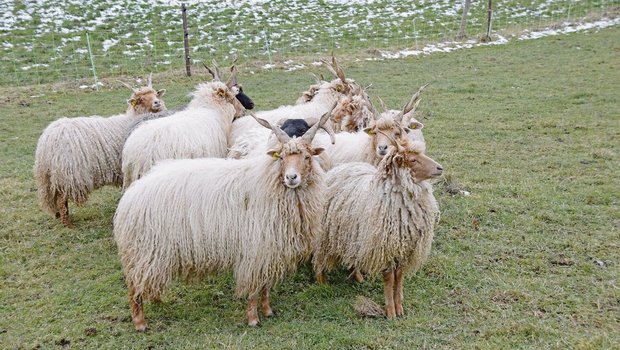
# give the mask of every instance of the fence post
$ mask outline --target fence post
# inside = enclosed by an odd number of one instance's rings
[[[486,41],[490,41],[491,39],[490,34],[491,30],[492,14],[492,0],[488,0],[487,19],[487,27],[486,38],[485,36]]]
[[[95,83],[96,91],[99,91],[97,78],[96,73],[95,65],[90,42],[89,35],[88,31],[86,34],[88,50],[89,52],[90,60],[94,78]]]
[[[184,44],[185,60],[186,74],[189,78],[191,75],[191,68],[189,51],[189,47],[187,22],[187,18],[186,14],[187,10],[186,5],[183,3],[181,7],[182,13],[182,19],[184,35]]]

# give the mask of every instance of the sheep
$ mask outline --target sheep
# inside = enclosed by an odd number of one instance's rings
[[[71,201],[79,206],[84,204],[92,191],[106,185],[118,186],[122,183],[121,168],[121,153],[123,144],[132,125],[146,112],[156,113],[167,110],[162,98],[166,90],[153,90],[151,77],[149,77],[148,85],[136,90],[126,84],[132,91],[131,97],[127,101],[128,107],[126,113],[107,117],[96,116],[58,119],[47,126],[38,140],[35,156],[34,173],[37,184],[39,203],[42,209],[56,215],[66,228],[75,228],[70,218],[68,202]]]
[[[357,162],[335,167],[326,174],[327,198],[326,210],[322,220],[323,228],[322,235],[317,238],[314,248],[313,264],[317,281],[324,284],[326,280],[324,273],[332,269],[339,263],[369,274],[383,273],[386,316],[389,320],[403,315],[403,274],[417,271],[426,260],[430,252],[435,222],[439,214],[438,205],[433,195],[432,186],[425,180],[441,176],[443,169],[439,164],[424,154],[424,143],[401,138],[395,142],[397,146],[391,146],[377,168],[367,163]]]
[[[361,89],[357,83],[353,80],[345,77],[343,70],[339,67],[336,59],[332,56],[332,61],[336,68],[325,61],[327,66],[338,78],[331,82],[322,82],[315,96],[307,103],[296,105],[285,105],[273,110],[257,112],[257,116],[270,122],[275,123],[284,118],[289,118],[293,116],[300,119],[307,118],[318,118],[329,110],[342,96],[346,96],[350,92],[354,95],[361,93]],[[244,118],[235,121],[232,128],[231,137],[231,150],[228,157],[235,158],[245,156],[253,147],[258,142],[254,139],[254,135],[266,135],[265,133],[257,122],[251,118]],[[262,140],[262,136],[258,137]]]
[[[159,160],[167,159],[213,157],[223,158],[227,155],[228,139],[233,119],[242,115],[246,110],[236,97],[239,92],[235,83],[236,69],[232,66],[232,73],[227,83],[219,82],[219,75],[215,74],[212,82],[199,84],[194,93],[193,98],[186,109],[166,118],[147,121],[135,129],[128,138],[123,149],[122,156],[123,188],[128,188],[133,182],[141,177]]]
[[[407,104],[400,111],[392,110],[387,111],[375,117],[363,131],[337,133],[335,145],[331,143],[331,139],[327,139],[325,135],[320,134],[314,139],[314,144],[325,148],[334,166],[350,162],[359,161],[377,165],[386,153],[392,137],[397,139],[405,137],[415,141],[423,141],[421,129],[425,126],[413,117],[420,100],[420,93],[428,85],[424,85],[415,93]]]
[[[143,331],[147,327],[142,306],[143,297],[158,300],[167,286],[176,278],[192,279],[208,274],[232,271],[235,279],[237,296],[249,296],[247,312],[248,325],[255,326],[259,323],[257,304],[259,296],[263,314],[268,317],[274,315],[269,303],[269,289],[287,273],[295,270],[298,263],[309,255],[313,239],[320,234],[324,194],[323,179],[324,173],[313,157],[321,153],[323,149],[310,147],[317,129],[330,117],[326,114],[300,138],[291,138],[279,128],[262,119],[256,121],[276,132],[280,144],[260,157],[240,160],[226,159],[190,159],[165,161],[158,164],[145,176],[133,184],[124,194],[119,203],[114,219],[114,234],[128,288],[132,317],[136,330]]]
[[[335,166],[350,162],[361,161],[377,165],[384,155],[391,140],[383,134],[388,134],[393,138],[400,138],[406,135],[409,139],[423,141],[422,131],[423,125],[413,117],[420,100],[420,95],[424,85],[412,97],[401,111],[387,110],[379,116],[374,116],[367,127],[363,131],[353,132],[341,132],[329,137],[325,134],[318,134],[314,139],[313,144],[326,150],[320,157],[320,163],[324,170],[328,170]],[[258,130],[243,138],[230,148],[229,157],[245,158],[262,154],[275,142],[269,139],[269,131]],[[340,115],[342,108],[342,100],[333,108],[331,120],[334,121],[334,115]]]
[[[358,95],[354,95],[350,93],[346,96],[341,97],[334,112],[333,110],[331,122],[337,132],[343,131],[348,132],[356,132],[363,129],[369,125],[374,116],[378,113],[374,107],[365,91],[362,91],[362,93]]]

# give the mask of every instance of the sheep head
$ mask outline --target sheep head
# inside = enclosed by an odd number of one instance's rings
[[[389,150],[377,167],[386,174],[394,176],[397,172],[394,170],[403,169],[409,172],[415,182],[419,182],[433,178],[440,177],[443,173],[443,166],[429,157],[425,153],[425,143],[418,141],[412,141],[406,139],[396,140],[389,148]]]
[[[254,108],[254,103],[251,98],[244,93],[242,86],[238,83],[237,79],[237,75],[238,71],[233,61],[233,64],[230,68],[230,75],[228,79],[225,83],[226,85],[232,92],[238,101],[239,103],[235,105],[236,113],[235,118],[243,115],[246,109],[250,110]],[[222,73],[217,65],[217,61],[213,60],[213,69],[209,68],[205,63],[204,66],[211,75],[214,81],[223,82],[222,77]]]
[[[320,155],[324,149],[312,147],[312,141],[317,131],[329,118],[330,112],[327,112],[301,137],[289,137],[278,125],[272,125],[264,119],[257,118],[254,114],[250,113],[261,125],[272,130],[278,139],[279,143],[277,147],[268,151],[267,154],[272,158],[274,162],[278,162],[280,171],[279,173],[283,184],[290,189],[307,186],[312,178],[314,166],[312,157]]]
[[[365,93],[361,95],[354,95],[350,92],[347,96],[341,97],[332,114],[332,118],[331,120],[337,130],[349,132],[356,132],[368,125],[374,118],[374,108],[372,104]]]
[[[401,140],[402,138],[406,138],[406,131],[400,124],[390,117],[382,117],[375,120],[371,120],[368,127],[364,128],[363,131],[367,133],[371,138],[371,143],[376,155],[379,159],[383,157],[387,154],[389,146],[395,141]]]
[[[148,85],[139,89],[133,88],[128,84],[121,81],[121,83],[132,91],[132,95],[127,101],[128,105],[127,114],[138,115],[150,112],[154,113],[166,110],[166,106],[162,98],[166,93],[166,89],[155,90],[152,86],[152,73],[148,79]]]

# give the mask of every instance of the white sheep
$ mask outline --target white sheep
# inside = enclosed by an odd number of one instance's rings
[[[255,114],[260,118],[264,119],[274,124],[283,119],[292,118],[302,119],[311,118],[318,118],[333,109],[334,104],[338,102],[342,96],[346,96],[350,93],[354,95],[360,94],[362,91],[361,87],[353,80],[345,77],[343,70],[339,67],[336,59],[332,56],[332,61],[336,68],[333,68],[330,64],[326,62],[326,66],[338,77],[331,82],[322,82],[311,100],[306,103],[295,105],[285,105],[269,111],[260,111]],[[239,158],[244,157],[270,133],[266,131],[252,118],[242,118],[233,123],[231,135],[231,146],[228,158]]]
[[[400,111],[392,110],[387,110],[379,116],[374,117],[363,131],[353,132],[340,132],[332,136],[320,133],[314,138],[313,145],[324,148],[326,150],[320,157],[324,170],[328,170],[335,166],[351,162],[361,161],[376,165],[386,153],[391,138],[400,138],[405,136],[414,141],[423,141],[422,129],[424,125],[413,117],[420,98],[420,94],[425,85],[418,90]],[[233,151],[238,158],[252,157],[263,153],[273,145],[275,141],[268,131],[256,131],[246,137],[241,138],[239,142],[246,142],[242,144],[237,144],[231,147],[230,157]],[[334,115],[341,115],[343,107],[342,102],[348,103],[349,99],[341,99],[332,112],[331,120],[334,121]],[[242,152],[238,150],[246,149]]]
[[[370,121],[369,125],[361,131],[355,132],[342,132],[336,134],[335,144],[323,134],[318,134],[314,141],[314,145],[323,147],[330,158],[333,166],[337,166],[346,163],[360,161],[376,165],[382,159],[391,143],[390,138],[397,139],[405,137],[413,141],[423,141],[422,128],[425,126],[413,117],[420,100],[421,91],[428,85],[423,85],[405,105],[402,110],[387,110]]]
[[[122,183],[121,166],[121,153],[124,142],[132,126],[140,119],[140,115],[147,112],[158,112],[167,109],[162,99],[166,89],[156,91],[152,87],[151,79],[149,76],[148,86],[137,89],[130,88],[132,92],[126,113],[108,117],[97,116],[59,119],[47,126],[38,140],[35,156],[34,173],[37,182],[39,203],[44,210],[56,215],[67,228],[75,227],[69,217],[68,201],[71,201],[77,205],[83,205],[92,191],[106,185],[118,186]]]
[[[133,322],[138,331],[146,330],[146,323],[142,307],[143,297],[158,300],[166,287],[176,278],[190,279],[209,274],[232,271],[236,282],[237,296],[249,296],[247,314],[249,326],[258,325],[257,301],[260,295],[262,311],[265,316],[273,315],[269,302],[269,289],[288,272],[294,271],[298,262],[309,255],[313,239],[320,233],[324,194],[323,179],[324,173],[314,158],[323,149],[311,148],[311,141],[319,126],[329,118],[327,114],[301,138],[289,138],[283,131],[263,120],[259,122],[273,129],[281,143],[261,157],[241,160],[225,159],[198,159],[172,160],[159,163],[144,177],[133,184],[121,198],[114,219],[114,237],[117,244],[128,288]]]
[[[136,180],[143,176],[158,161],[166,159],[213,157],[224,158],[227,153],[230,130],[234,118],[243,115],[245,109],[236,96],[239,92],[233,81],[236,71],[233,67],[232,75],[227,84],[216,80],[211,82],[199,84],[191,101],[185,109],[166,118],[151,120],[143,123],[133,131],[126,141],[122,154],[123,185],[125,189]]]
[[[439,213],[438,205],[433,195],[432,187],[425,179],[441,176],[443,169],[439,164],[424,154],[424,143],[404,138],[396,141],[396,146],[391,146],[377,168],[367,163],[351,163],[336,167],[326,174],[327,196],[326,211],[322,221],[324,228],[315,245],[313,262],[318,283],[325,283],[324,272],[331,270],[339,263],[369,274],[383,274],[386,311],[388,319],[403,315],[403,274],[418,270],[428,257],[432,242],[434,225]]]

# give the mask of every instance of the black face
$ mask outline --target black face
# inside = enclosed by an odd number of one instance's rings
[[[250,110],[254,108],[254,104],[252,100],[245,94],[244,93],[241,87],[239,87],[239,92],[236,96],[236,97],[241,104],[242,104],[244,108]]]
[[[281,129],[288,134],[289,137],[299,137],[303,136],[310,127],[305,120],[301,119],[288,119],[282,124]]]

